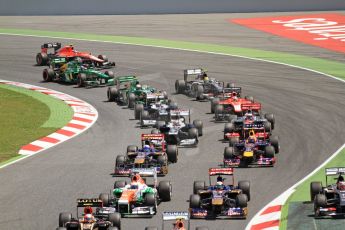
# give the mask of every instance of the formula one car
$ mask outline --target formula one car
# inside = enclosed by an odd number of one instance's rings
[[[234,118],[233,117],[232,115],[236,115],[241,116],[243,115],[245,111],[241,110],[254,103],[254,101],[253,97],[248,97],[242,98],[238,97],[236,93],[232,93],[231,97],[223,98],[216,98],[211,101],[211,112],[215,114],[215,121],[230,121]]]
[[[343,175],[345,174],[345,167],[336,167],[332,168],[325,168],[326,180],[326,186],[322,186],[322,182],[311,182],[310,187],[310,191],[311,201],[314,202],[314,209],[315,217],[319,217],[330,216],[334,217],[337,216],[345,216],[345,183]],[[336,183],[329,183],[329,177],[336,180]]]
[[[259,111],[261,110],[250,110],[253,108],[261,108],[261,103],[254,103],[250,105],[242,105],[242,110],[246,113],[241,117],[237,117],[237,115],[232,115],[231,118],[232,118],[231,122],[225,124],[224,129],[224,141],[233,137],[237,137],[244,138],[243,134],[247,134],[249,130],[254,130],[256,135],[259,137],[265,136],[266,139],[271,135],[271,131],[272,131],[275,125],[275,118],[273,114],[268,114],[262,115]]]
[[[127,96],[130,90],[131,90],[135,89],[137,84],[139,84],[139,82],[136,76],[119,76],[114,79],[114,81],[110,83],[107,91],[107,95],[108,101],[113,101],[121,103],[127,103]]]
[[[114,79],[114,75],[112,71],[105,71],[104,73],[96,69],[92,66],[83,64],[81,58],[75,58],[74,60],[67,62],[65,58],[53,58],[50,63],[51,68],[45,69],[43,71],[43,79],[45,82],[49,82],[53,81],[60,82],[76,84],[80,87],[90,87],[106,85],[111,83]]]
[[[160,175],[166,175],[168,172],[168,161],[173,163],[177,162],[178,156],[178,150],[176,145],[167,145],[163,134],[142,134],[141,137],[142,144],[142,148],[140,150],[137,146],[131,145],[127,147],[127,152],[126,156],[122,155],[118,155],[116,158],[114,174],[117,175],[130,175],[133,168],[155,168],[156,172]]]
[[[237,186],[235,185],[233,173],[233,168],[209,168],[209,186],[205,186],[205,181],[195,181],[193,185],[193,193],[190,197],[190,212],[191,218],[230,218],[246,218],[247,214],[247,203],[250,199],[250,181],[239,181]],[[221,176],[231,176],[232,180],[226,186],[224,183],[224,178]],[[213,185],[212,183],[211,177],[217,176],[217,182]]]
[[[203,135],[203,124],[201,120],[194,120],[192,124],[190,121],[190,111],[188,110],[176,109],[178,110],[170,110],[170,118],[168,124],[164,121],[157,121],[157,128],[160,132],[164,134],[166,139],[167,143],[171,144],[175,144],[181,146],[190,146],[194,147],[198,145],[199,137]],[[186,118],[188,118],[188,123],[186,122]]]
[[[160,91],[155,88],[151,87],[147,85],[140,85],[138,80],[137,82],[131,82],[131,84],[126,84],[122,86],[126,87],[121,90],[119,90],[117,85],[114,86],[116,87],[110,87],[109,86],[107,96],[108,94],[108,100],[111,101],[116,101],[116,102],[124,104],[128,106],[128,108],[134,108],[135,104],[145,104],[151,100],[149,99],[156,98],[161,98],[168,99],[168,94],[164,91]]]
[[[163,201],[170,201],[172,196],[172,184],[168,181],[160,181],[158,184],[157,177],[157,173],[155,169],[146,169],[143,168],[139,169],[132,169],[132,173],[130,185],[125,181],[115,181],[114,185],[113,196],[105,193],[100,194],[100,198],[103,202],[104,206],[108,207],[112,207],[123,216],[131,217],[136,216],[151,217],[156,214],[158,204]],[[150,178],[146,178],[144,180],[143,176],[153,177],[153,185],[145,182]]]
[[[99,68],[111,68],[115,66],[115,62],[109,62],[107,57],[104,55],[98,55],[98,57],[94,56],[89,52],[80,52],[75,50],[73,45],[69,45],[61,48],[61,43],[55,43],[44,43],[41,47],[41,52],[36,54],[36,62],[38,66],[51,65],[51,61],[52,59],[61,57],[66,58],[67,62],[72,60],[76,58],[77,57],[81,58],[84,62],[90,64],[94,64]],[[51,49],[55,50],[51,53],[47,52]]]
[[[164,222],[169,221],[174,221],[173,226],[172,228],[168,228],[168,229],[177,230],[189,230],[190,228],[190,221],[189,212],[173,211],[166,211],[162,213],[162,219],[163,221],[162,226],[162,230],[166,229],[165,228],[165,226]],[[158,230],[158,228],[156,227],[145,227],[145,230]],[[196,227],[196,230],[208,230],[208,228],[206,227]]]
[[[107,230],[121,230],[121,217],[119,213],[115,212],[115,208],[109,208],[103,207],[103,201],[97,198],[93,198],[89,199],[77,199],[77,217],[73,218],[71,213],[64,212],[59,214],[59,226],[56,230],[102,230],[100,229]],[[82,216],[79,216],[79,208],[84,208],[83,211]],[[93,209],[96,208],[96,211]]]
[[[184,80],[177,80],[175,83],[175,89],[177,94],[185,94],[192,97],[196,98],[198,100],[212,99],[212,98],[220,96],[226,96],[232,92],[235,91],[239,93],[241,92],[241,88],[232,86],[234,85],[229,83],[225,84],[226,83],[218,81],[213,78],[209,79],[205,70],[201,69],[189,69],[184,71]],[[196,80],[188,80],[189,77],[195,75],[196,75]]]
[[[268,139],[266,139],[264,134],[261,138],[256,135],[254,130],[250,130],[248,134],[250,135],[244,138],[246,139],[240,139],[239,142],[230,142],[233,147],[226,147],[224,150],[224,165],[230,167],[234,167],[241,166],[246,167],[250,165],[253,166],[273,166],[276,160],[274,155],[279,152],[280,148],[278,136],[272,136]]]

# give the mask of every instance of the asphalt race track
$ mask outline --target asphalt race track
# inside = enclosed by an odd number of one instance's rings
[[[274,168],[240,169],[235,171],[236,180],[249,179],[251,184],[252,199],[249,204],[249,216],[247,220],[192,220],[192,227],[204,225],[212,229],[244,229],[250,218],[266,204],[317,166],[340,147],[344,143],[345,127],[344,119],[345,107],[344,83],[318,74],[286,66],[232,57],[156,48],[81,41],[55,40],[41,38],[10,36],[1,35],[0,50],[0,79],[12,80],[46,87],[67,93],[80,98],[95,106],[99,113],[99,118],[94,126],[76,138],[15,164],[0,170],[0,210],[4,210],[0,216],[0,229],[43,229],[55,229],[58,224],[58,213],[64,211],[76,212],[76,199],[83,197],[97,197],[99,193],[109,191],[112,187],[115,179],[111,175],[116,155],[124,153],[128,144],[139,144],[139,133],[150,130],[140,130],[133,119],[133,111],[106,101],[106,88],[83,89],[68,85],[41,82],[42,67],[36,67],[34,58],[42,43],[50,41],[60,41],[66,44],[73,43],[80,50],[88,50],[106,55],[117,62],[116,75],[135,74],[149,84],[168,91],[177,101],[180,106],[192,109],[192,119],[200,118],[204,123],[204,134],[197,149],[180,149],[179,162],[169,167],[170,172],[165,178],[173,183],[173,201],[159,205],[158,211],[184,210],[188,208],[188,199],[192,191],[193,180],[208,179],[207,169],[221,163],[223,150],[226,144],[221,142],[223,125],[213,123],[209,103],[195,101],[182,95],[174,95],[174,80],[183,78],[182,69],[202,66],[207,68],[210,76],[227,82],[232,81],[243,88],[243,95],[252,95],[263,104],[264,110],[275,114],[277,123],[274,133],[279,135],[281,143],[281,151],[278,156],[278,163]],[[157,215],[151,219],[123,219],[123,229],[142,229],[146,226],[161,225],[161,216]],[[100,23],[85,23],[80,17],[72,18],[73,26],[79,19],[83,29],[91,33]],[[219,20],[222,30],[249,30],[223,22],[228,16],[224,15],[223,20]],[[128,24],[128,30],[142,35],[147,27]],[[197,33],[182,31],[181,41],[188,34],[190,40],[198,41],[201,35]],[[262,41],[272,46],[272,40],[263,38],[272,36],[258,32],[251,31],[251,35],[256,34]],[[290,41],[283,44],[297,54],[301,45]],[[311,47],[301,49],[301,53],[312,53],[316,56],[323,49]],[[64,17],[66,24],[58,24],[60,31],[72,29],[67,22],[68,17]],[[319,55],[337,59],[338,55],[326,51]],[[202,37],[204,41],[212,43],[217,34],[212,33],[212,38]],[[25,19],[19,19],[10,26],[24,25]],[[26,22],[29,28],[36,19],[31,16]],[[204,30],[213,28],[211,23],[203,25]],[[108,30],[116,35],[116,24]],[[222,35],[217,38],[225,43],[228,38]],[[171,15],[169,24],[174,25],[176,19]],[[7,25],[7,20],[1,20],[0,26]],[[127,27],[124,19],[121,30]],[[141,24],[145,24],[144,16],[141,16]],[[241,39],[244,44],[246,38],[244,34]],[[198,17],[209,17],[209,15],[198,15]],[[191,25],[199,23],[191,20]],[[57,20],[49,21],[54,25]]]

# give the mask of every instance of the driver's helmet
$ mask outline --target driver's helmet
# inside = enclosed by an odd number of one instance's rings
[[[245,114],[245,119],[250,120],[254,119],[253,118],[253,114],[251,110],[248,110]]]
[[[208,81],[209,79],[207,74],[205,73],[203,73],[202,77],[204,81]]]
[[[345,182],[343,181],[339,181],[338,184],[338,189],[342,191],[345,191]]]
[[[89,223],[92,222],[93,218],[92,214],[86,214],[84,217],[84,221]]]
[[[143,151],[146,152],[150,152],[151,146],[150,147],[150,142],[149,141],[145,141],[143,148]]]
[[[215,184],[217,185],[215,186],[217,190],[223,190],[223,182],[219,181]]]
[[[223,178],[219,175],[217,178],[217,182],[223,182]]]
[[[137,83],[136,88],[138,90],[142,89],[142,87],[139,83],[138,85]]]
[[[247,143],[255,143],[255,138],[250,136],[250,137],[247,138]]]

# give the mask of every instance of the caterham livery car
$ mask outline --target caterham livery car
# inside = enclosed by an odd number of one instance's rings
[[[193,185],[193,193],[190,197],[190,212],[191,218],[246,218],[247,214],[247,203],[250,199],[250,181],[239,181],[237,186],[235,183],[232,168],[209,168],[209,184],[207,187],[205,181],[195,181]],[[232,177],[230,181],[226,184],[224,176]],[[211,178],[217,177],[216,182],[212,182]]]
[[[37,53],[36,58],[36,64],[39,66],[51,65],[52,58],[53,59],[61,57],[66,58],[67,61],[70,61],[77,57],[81,58],[85,63],[92,64],[96,65],[99,68],[111,68],[115,66],[115,62],[109,62],[107,57],[104,55],[98,55],[98,57],[94,56],[89,52],[82,52],[76,51],[73,45],[69,45],[67,46],[61,47],[61,43],[60,43],[54,42],[56,43],[44,43],[41,47],[41,52]],[[53,49],[53,52],[47,52],[52,49]]]
[[[345,183],[343,175],[345,174],[345,167],[338,167],[334,168],[326,168],[325,171],[326,183],[324,187],[321,182],[311,182],[310,187],[310,191],[311,201],[314,202],[314,209],[315,217],[332,216],[345,216]],[[331,183],[330,179],[336,180],[336,183]]]
[[[71,213],[64,212],[59,214],[59,226],[57,230],[121,230],[121,217],[119,213],[115,212],[114,208],[103,207],[103,201],[97,198],[77,199],[77,217],[73,218]],[[83,209],[81,216],[79,216],[79,212],[82,207]]]
[[[226,147],[224,150],[224,166],[233,167],[241,166],[245,167],[250,166],[273,166],[276,161],[275,154],[279,153],[280,149],[279,140],[277,136],[271,136],[267,139],[265,138],[265,134],[261,136],[256,135],[254,130],[249,130],[248,135],[244,139],[240,139],[237,137],[232,137],[230,143],[231,147]]]
[[[114,189],[111,196],[105,193],[100,194],[99,198],[103,201],[103,205],[107,207],[112,207],[123,216],[129,217],[138,216],[150,217],[156,214],[158,204],[163,201],[170,201],[172,196],[172,184],[168,181],[162,181],[158,182],[157,177],[157,173],[155,169],[149,168],[147,169],[143,168],[138,169],[132,169],[131,181],[128,185],[126,181],[115,181],[114,185]],[[149,185],[146,181],[153,177],[153,183]],[[145,179],[142,177],[146,177]]]
[[[118,155],[116,158],[114,174],[117,175],[130,175],[133,168],[154,168],[159,175],[166,175],[168,172],[168,161],[173,163],[177,162],[178,154],[178,150],[176,145],[167,145],[163,134],[142,134],[141,137],[142,146],[139,148],[134,145],[129,145],[127,148],[127,155]]]
[[[199,137],[203,135],[203,124],[201,120],[194,120],[193,123],[190,123],[190,110],[176,109],[178,110],[170,110],[170,118],[169,122],[161,121],[157,121],[157,128],[160,132],[164,134],[166,139],[167,143],[171,144],[175,144],[181,146],[187,146],[196,147],[199,141]],[[185,120],[188,119],[188,121]]]
[[[114,81],[114,74],[112,71],[108,71],[102,72],[96,69],[93,65],[83,64],[82,59],[78,58],[67,62],[67,59],[63,57],[64,58],[53,58],[50,63],[50,68],[44,69],[43,72],[43,81],[48,82],[53,81],[67,83],[76,84],[80,87],[85,87],[104,86],[110,84]]]
[[[189,212],[181,211],[166,211],[162,213],[162,230],[166,229],[169,230],[190,230],[190,219]],[[166,228],[165,223],[165,222],[169,222],[167,221],[173,221],[173,223],[172,227],[170,227]],[[145,230],[158,230],[158,227],[145,227]],[[206,227],[196,227],[195,230],[208,230],[208,228]]]

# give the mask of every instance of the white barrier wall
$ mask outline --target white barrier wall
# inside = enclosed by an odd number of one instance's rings
[[[174,13],[194,13],[239,12],[254,12],[277,11],[287,11],[330,10],[345,10],[345,0],[0,0],[0,15],[37,15],[88,14],[151,14]]]

